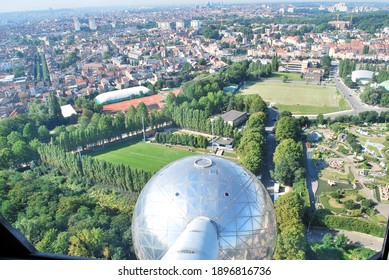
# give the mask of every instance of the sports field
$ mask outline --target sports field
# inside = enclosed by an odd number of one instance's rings
[[[90,155],[97,158],[105,160],[109,162],[118,164],[120,163],[127,164],[134,168],[142,169],[153,172],[157,171],[169,163],[186,156],[197,154],[194,152],[190,152],[187,150],[182,150],[171,147],[170,148],[163,145],[140,142],[139,140],[132,140],[111,145],[103,149],[94,152]]]
[[[345,110],[348,109],[347,103],[343,99],[340,94],[337,93],[335,86],[330,86],[312,85],[301,83],[287,83],[272,81],[266,81],[262,82],[259,82],[249,86],[241,92],[245,95],[254,94],[259,94],[266,102],[270,103],[280,109],[290,111],[294,114],[312,114],[327,113]]]

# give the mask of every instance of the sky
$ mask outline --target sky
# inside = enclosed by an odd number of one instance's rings
[[[155,6],[157,4],[177,4],[181,5],[186,3],[191,4],[203,4],[207,3],[207,0],[34,0],[7,0],[0,4],[0,13],[5,12],[23,11],[32,10],[48,10],[50,7],[54,9],[68,8],[87,7],[110,6],[128,6],[151,5]],[[298,2],[307,2],[307,0],[258,0],[223,0],[224,3],[238,3],[240,2],[245,3],[249,2],[270,3],[281,2],[285,3]],[[384,2],[387,0],[342,0],[338,2],[359,2],[361,3],[368,2]],[[337,2],[336,0],[308,0],[312,2]],[[214,3],[222,0],[213,0]]]

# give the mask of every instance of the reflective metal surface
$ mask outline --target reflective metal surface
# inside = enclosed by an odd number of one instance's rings
[[[274,250],[276,239],[276,227],[275,212],[271,199],[263,185],[256,179],[254,175],[237,163],[215,156],[199,155],[184,158],[170,164],[157,172],[146,185],[139,196],[134,212],[132,224],[133,241],[136,255],[140,259],[160,259],[175,242],[187,225],[195,218],[199,216],[206,216],[216,223],[219,233],[219,259],[270,259]]]

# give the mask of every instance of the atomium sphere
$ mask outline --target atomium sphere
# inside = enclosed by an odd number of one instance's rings
[[[204,216],[212,220],[217,225],[219,237],[219,259],[270,259],[274,251],[276,240],[276,223],[274,207],[270,197],[262,183],[250,172],[240,165],[232,161],[217,156],[197,155],[180,159],[168,165],[155,174],[146,185],[142,191],[137,201],[132,220],[132,231],[134,248],[138,259],[160,259],[174,243],[189,223],[196,217]]]

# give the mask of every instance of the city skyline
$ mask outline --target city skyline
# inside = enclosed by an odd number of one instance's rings
[[[61,1],[44,0],[37,2],[32,2],[28,0],[15,0],[15,1],[3,3],[0,9],[0,13],[15,12],[23,11],[55,9],[75,8],[116,6],[129,7],[152,6],[175,5],[184,6],[182,5],[206,4],[208,1],[204,0],[189,1],[171,0],[154,1],[150,0],[144,0],[141,5],[138,1],[130,0],[113,0],[109,1],[105,0],[86,0],[81,2],[76,0],[59,0]],[[227,4],[252,3],[281,3],[289,4],[294,3],[302,3],[301,0],[280,1],[276,0],[265,0],[261,1],[245,0],[241,1],[237,0],[225,0],[221,1],[209,1],[210,2],[222,2]],[[335,3],[339,2],[350,3],[385,3],[385,0],[345,0],[341,1],[323,0],[324,3]],[[308,0],[307,2],[318,2],[314,0]]]

